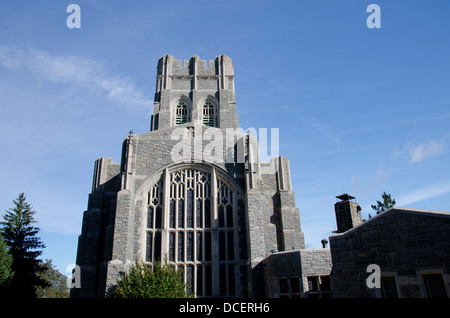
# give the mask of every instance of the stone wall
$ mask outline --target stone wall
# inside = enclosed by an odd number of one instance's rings
[[[152,120],[152,130],[156,130],[162,127],[167,127],[174,126],[174,108],[177,100],[184,99],[191,107],[191,122],[202,121],[202,108],[205,100],[210,100],[216,106],[218,127],[222,128],[231,127],[235,128],[239,127],[238,118],[236,111],[236,104],[234,84],[234,68],[231,58],[225,55],[220,55],[214,60],[209,61],[209,66],[206,60],[201,60],[198,56],[194,56],[189,60],[184,61],[183,66],[181,60],[176,60],[172,55],[165,55],[159,60],[157,70],[157,81],[154,108]]]
[[[112,255],[113,236],[114,230],[117,192],[120,188],[120,164],[113,163],[111,158],[99,158],[95,163],[94,168],[93,189],[88,201],[87,208],[83,215],[82,230],[78,240],[78,247],[76,263],[79,267],[81,289],[72,289],[70,294],[74,297],[96,297],[104,295],[107,262],[111,259]]]
[[[371,273],[366,271],[369,264],[377,264],[380,268],[381,276],[394,276],[397,288],[398,296],[411,298],[426,297],[426,292],[422,275],[428,273],[442,273],[449,296],[450,286],[450,213],[438,212],[400,208],[393,208],[370,219],[361,225],[341,234],[331,235],[330,244],[333,266],[332,278],[334,297],[381,297],[380,288],[368,288],[365,281]]]
[[[323,249],[303,249],[295,251],[281,252],[272,254],[264,260],[264,273],[266,297],[279,297],[280,293],[280,288],[279,283],[280,279],[298,279],[300,280],[298,296],[303,297],[308,297],[308,285],[307,280],[308,276],[328,276],[331,272],[331,258],[330,249],[325,248]]]
[[[137,135],[130,134],[123,142],[121,163],[113,163],[111,158],[101,158],[96,161],[93,182],[93,190],[89,197],[88,209],[85,213],[79,242],[77,263],[82,267],[82,289],[72,294],[87,297],[101,297],[114,285],[121,273],[126,272],[130,264],[137,259],[144,259],[146,239],[147,196],[150,188],[158,181],[162,174],[175,167],[203,168],[213,170],[235,190],[240,196],[237,220],[239,226],[236,240],[234,244],[238,244],[240,276],[242,284],[240,296],[254,295],[264,290],[264,278],[261,261],[274,250],[282,251],[304,248],[304,240],[300,225],[300,218],[291,184],[289,161],[283,157],[276,158],[270,163],[260,163],[257,140],[239,131],[234,89],[234,69],[230,58],[222,54],[208,63],[195,56],[183,64],[168,54],[159,60],[157,70],[157,85],[155,97],[152,131]],[[192,122],[175,126],[173,119],[173,107],[180,98],[192,106]],[[201,124],[201,105],[206,100],[212,100],[216,107],[218,127],[212,128]],[[177,147],[184,155],[174,159],[173,152]]]

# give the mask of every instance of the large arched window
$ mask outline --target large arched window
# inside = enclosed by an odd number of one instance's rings
[[[178,125],[186,123],[190,121],[190,111],[188,106],[186,102],[179,100],[176,106],[175,113],[175,124]]]
[[[223,179],[215,177],[215,171],[207,171],[189,168],[185,168],[163,174],[160,179],[148,192],[146,240],[146,262],[153,264],[166,258],[168,263],[183,271],[185,281],[188,285],[189,291],[199,297],[224,296],[239,296],[239,282],[240,278],[238,218],[238,194]]]
[[[216,120],[214,104],[208,101],[203,105],[203,124],[208,126],[215,127],[216,127]]]

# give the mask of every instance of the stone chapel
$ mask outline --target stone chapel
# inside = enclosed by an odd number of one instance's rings
[[[92,190],[83,219],[76,261],[79,267],[80,287],[71,289],[71,297],[106,297],[120,278],[137,259],[155,267],[159,262],[166,262],[182,270],[190,292],[199,297],[250,297],[265,296],[263,260],[273,253],[304,249],[305,245],[300,223],[300,216],[292,189],[289,162],[284,156],[273,157],[270,162],[260,162],[258,139],[239,128],[235,92],[234,67],[230,57],[221,54],[215,60],[205,61],[196,56],[183,62],[168,54],[158,60],[154,106],[149,131],[141,134],[132,133],[123,140],[121,162],[113,162],[111,158],[103,157],[95,161]]]

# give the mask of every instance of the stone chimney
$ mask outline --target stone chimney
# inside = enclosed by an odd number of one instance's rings
[[[335,209],[337,228],[337,233],[341,233],[346,231],[362,223],[361,208],[355,201],[352,201],[356,198],[345,193],[335,197],[340,200],[334,205]]]

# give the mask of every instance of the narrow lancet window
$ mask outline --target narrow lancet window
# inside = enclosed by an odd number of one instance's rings
[[[210,102],[206,102],[203,107],[203,124],[207,126],[214,127],[216,126],[215,119],[215,114],[214,105]]]
[[[184,124],[185,123],[189,122],[189,113],[188,106],[183,101],[179,101],[176,107],[176,125]]]

